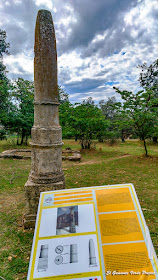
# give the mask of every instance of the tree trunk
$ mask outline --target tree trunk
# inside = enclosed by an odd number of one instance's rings
[[[148,156],[147,151],[145,139],[143,140],[144,144],[145,152],[145,156]]]
[[[90,149],[90,142],[88,140],[88,143],[87,148]]]
[[[82,151],[84,149],[83,140],[81,140],[81,145]]]
[[[22,130],[22,134],[21,141],[20,145],[22,145],[24,141],[25,133],[23,129]]]
[[[157,143],[157,137],[153,137],[153,143]]]
[[[25,144],[27,147],[28,136],[26,136],[25,139]]]
[[[121,136],[122,142],[125,142],[125,139],[124,130],[121,130],[122,138]]]

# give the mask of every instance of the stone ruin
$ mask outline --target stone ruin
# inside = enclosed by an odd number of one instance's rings
[[[24,159],[30,159],[31,157],[31,149],[15,149],[11,150],[6,150],[1,153],[0,154],[0,158],[5,158]],[[77,150],[65,149],[67,150],[62,150],[62,160],[73,161],[75,162],[78,161],[80,162],[81,160],[81,152]]]
[[[35,100],[34,105],[34,124],[31,132],[32,138],[31,147],[32,145],[31,164],[31,171],[28,180],[25,185],[25,192],[27,204],[27,208],[24,220],[24,227],[27,228],[34,227],[39,199],[40,192],[66,188],[65,187],[65,180],[62,168],[62,131],[59,122],[59,108],[58,95],[57,72],[57,57],[55,33],[51,13],[46,10],[39,10],[37,17],[35,31],[35,43],[34,50],[35,54],[34,63]]]

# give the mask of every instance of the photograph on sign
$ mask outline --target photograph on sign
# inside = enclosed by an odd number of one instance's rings
[[[69,206],[65,207],[59,207],[57,210],[57,218],[56,231],[56,235],[63,235],[67,234],[76,233],[76,228],[78,225],[78,206]]]
[[[56,238],[39,240],[38,243],[36,257],[34,273],[34,278],[50,277],[56,275],[63,275],[71,273],[80,273],[98,271],[100,270],[99,258],[97,238],[95,234],[90,235],[76,236],[71,236],[63,238]]]
[[[43,209],[41,217],[40,229],[39,233],[39,237],[44,237],[60,235],[68,235],[74,233],[95,232],[96,230],[94,208],[93,204],[86,204],[82,205],[75,205],[63,207],[56,207],[45,209]],[[89,213],[89,215],[85,215],[85,213]]]

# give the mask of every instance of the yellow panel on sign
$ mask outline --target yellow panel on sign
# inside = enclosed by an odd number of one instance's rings
[[[92,194],[79,194],[81,195],[77,194],[75,195],[70,195],[72,196],[69,195],[65,197],[63,196],[58,197],[60,196],[54,198],[55,201],[60,200],[64,200],[71,199],[75,198],[74,199],[82,198],[86,198],[89,199],[87,198],[92,197]]]
[[[99,217],[100,228],[101,236],[102,243],[106,243],[123,242],[129,241],[144,240],[142,232],[139,223],[136,212],[135,211],[133,212],[128,212],[109,214],[100,214]]]
[[[91,197],[87,198],[83,198],[83,199],[78,198],[80,199],[74,199],[70,201],[70,200],[65,201],[67,200],[54,201],[54,205],[61,204],[71,203],[69,202],[73,203],[75,202],[75,203],[79,202],[78,203],[82,202],[93,201],[93,198]]]
[[[103,246],[103,253],[107,280],[149,280],[156,279],[148,254],[145,243],[143,242],[138,242],[134,243],[120,244],[113,245],[109,245]]]
[[[55,197],[59,196],[63,195],[61,196],[66,195],[66,196],[68,195],[75,194],[73,195],[80,194],[78,195],[82,194],[86,193],[84,194],[88,193],[92,193],[92,191],[90,190],[88,191],[62,191],[59,193],[54,194]]]
[[[135,208],[132,199],[129,189],[130,188],[117,188],[115,189],[111,188],[113,189],[108,189],[96,190],[96,195],[98,212],[109,212],[127,210],[134,210]]]

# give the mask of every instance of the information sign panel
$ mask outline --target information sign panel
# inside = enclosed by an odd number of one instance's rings
[[[145,221],[133,184],[123,184],[121,185],[112,185],[75,189],[60,190],[41,193],[38,210],[31,256],[27,280],[59,280],[57,279],[66,280],[139,280],[151,280],[158,279],[158,262],[151,240],[148,228]]]

